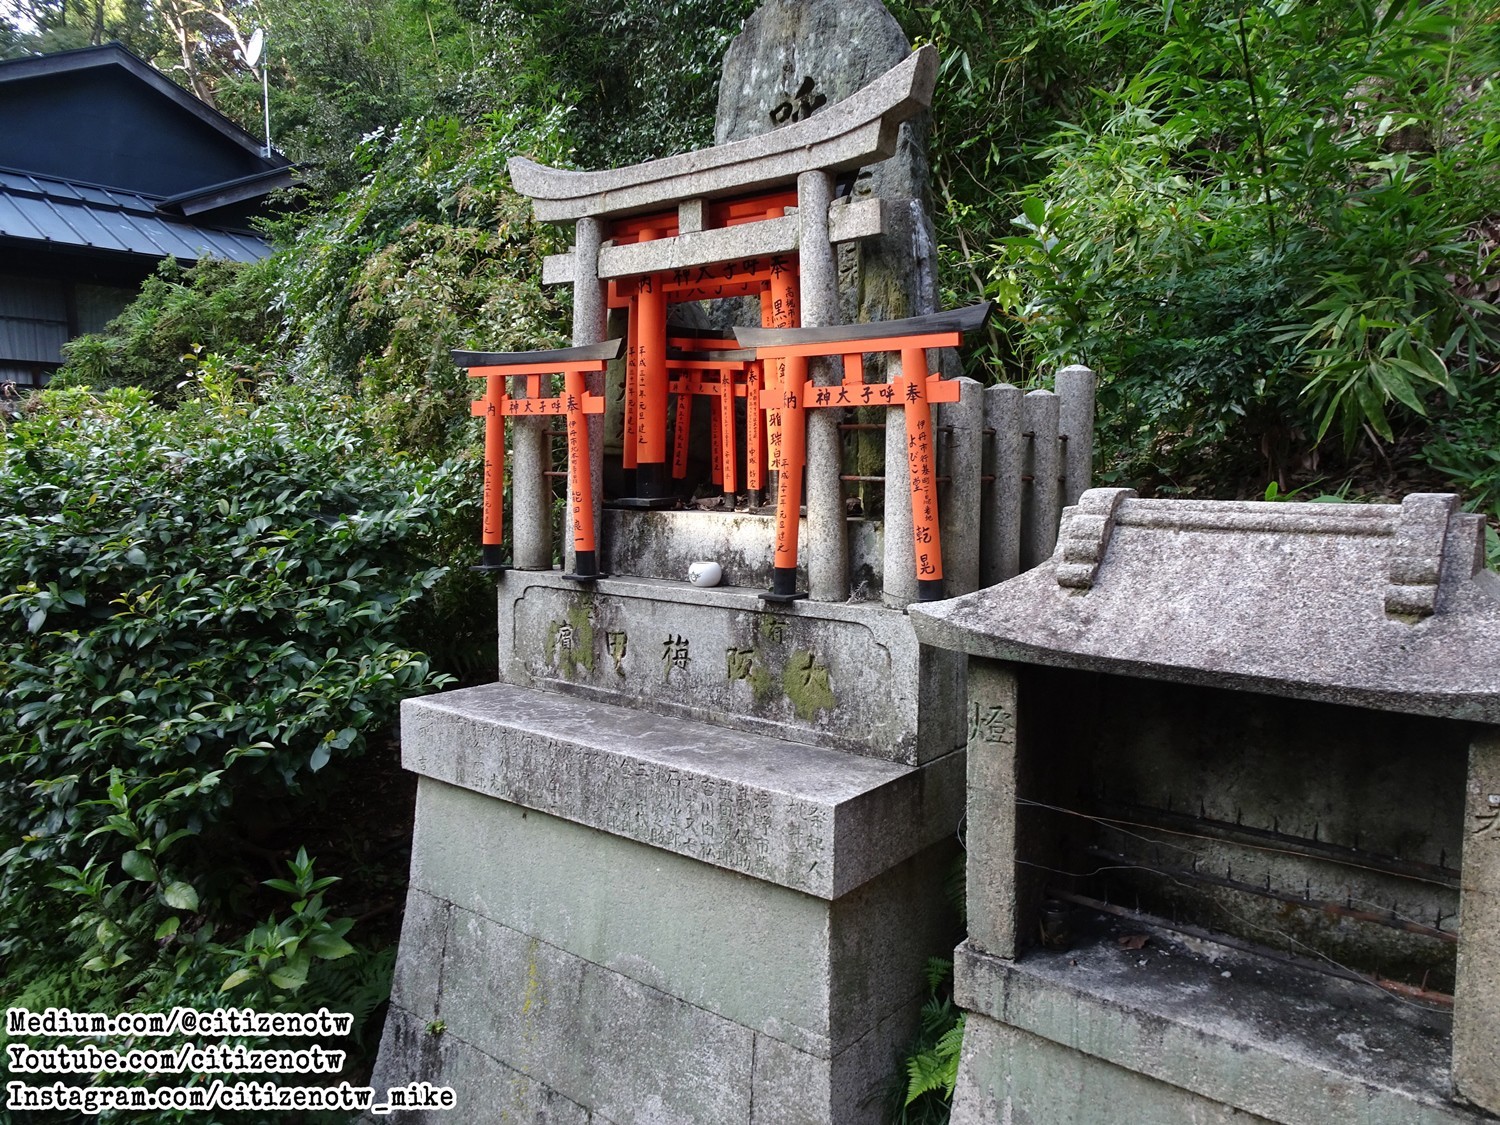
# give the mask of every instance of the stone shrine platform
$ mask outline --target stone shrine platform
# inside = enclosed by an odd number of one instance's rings
[[[941,889],[957,850],[953,834],[963,803],[964,755],[960,750],[915,767],[551,692],[500,683],[407,702],[403,715],[403,764],[420,775],[410,891],[399,965],[375,1085],[422,1081],[454,1087],[471,1121],[772,1123],[878,1121],[895,1060],[914,1030],[926,958],[953,940]]]

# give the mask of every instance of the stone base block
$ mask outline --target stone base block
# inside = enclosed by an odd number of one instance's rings
[[[1449,1015],[1383,992],[1372,984],[1336,978],[1206,942],[1152,935],[1144,948],[1123,948],[1113,936],[1063,952],[1036,951],[1012,962],[963,946],[955,959],[956,1001],[969,1013],[952,1120],[955,1125],[1082,1125],[1273,1122],[1289,1125],[1472,1125],[1497,1119],[1454,1102],[1448,1069]]]
[[[956,753],[914,768],[548,692],[495,684],[409,700],[402,707],[402,765],[421,775],[824,898],[835,898],[954,832],[963,808],[964,754]]]
[[[409,897],[388,1022],[375,1078],[377,1088],[424,1080],[454,1087],[465,1122],[760,1123],[768,1125],[876,1125],[901,1050],[917,1025],[926,959],[954,940],[941,889],[953,861],[963,770],[962,754],[917,769],[523,688],[495,685],[409,702],[404,713],[403,754],[420,777]]]
[[[959,1079],[953,1100],[952,1125],[1164,1125],[1269,1125],[1265,1118],[1246,1113],[983,1016],[971,1013],[966,1021]]]
[[[779,1125],[877,1124],[898,1053],[914,1032],[917,997],[913,996],[835,1054],[806,1051],[687,1002],[680,998],[449,904],[438,908],[445,921],[440,992],[419,994],[410,976],[402,981],[402,1001],[419,1005],[416,1012],[393,1000],[373,1081],[377,1091],[421,1080],[454,1089],[457,1105],[451,1113],[406,1114],[407,1121],[525,1122]],[[428,919],[417,926],[431,936]]]

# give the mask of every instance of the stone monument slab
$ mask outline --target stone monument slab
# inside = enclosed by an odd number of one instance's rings
[[[502,619],[500,656],[503,673],[514,682],[608,702],[650,706],[667,713],[912,765],[948,754],[962,742],[955,715],[962,691],[961,676],[936,676],[903,613],[874,605],[795,602],[773,612],[762,612],[758,591],[732,587],[700,588],[673,581],[627,578],[604,579],[586,591],[552,574],[512,572],[501,583],[501,600],[511,611]]]

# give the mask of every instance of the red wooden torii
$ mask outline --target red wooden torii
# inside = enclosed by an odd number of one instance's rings
[[[758,356],[782,376],[768,396],[784,410],[783,431],[789,434],[804,434],[806,408],[849,408],[859,406],[902,406],[905,419],[913,527],[914,556],[919,600],[939,600],[943,595],[943,572],[934,460],[934,436],[930,403],[958,401],[958,386],[929,371],[928,351],[960,345],[962,334],[979,328],[990,313],[991,302],[956,310],[894,321],[807,329],[736,328],[737,342],[755,349]],[[787,472],[779,479],[776,540],[772,588],[765,596],[769,600],[787,600],[800,596],[795,589],[800,492],[799,473]],[[900,375],[887,383],[865,383],[863,356],[888,352],[900,353]],[[809,358],[841,356],[844,376],[838,385],[812,385],[806,381],[806,365]]]
[[[587,417],[604,412],[604,400],[586,390],[585,375],[604,371],[607,362],[618,357],[623,342],[618,339],[575,348],[508,353],[452,351],[453,362],[467,369],[471,378],[486,378],[485,395],[471,404],[471,413],[486,420],[481,564],[476,569],[494,571],[506,569],[500,553],[503,539],[504,447],[504,417],[561,416],[566,419],[571,510],[569,514],[575,554],[575,571],[563,576],[585,581],[601,577],[597,565]],[[542,376],[563,375],[563,395],[543,395],[541,384]],[[526,383],[524,396],[511,396],[506,380],[522,376]]]
[[[720,440],[716,451],[722,485],[731,492],[735,488],[733,402],[736,371],[744,371],[746,399],[762,398],[771,424],[773,464],[778,473],[776,536],[771,588],[762,596],[775,602],[796,598],[796,565],[806,409],[902,406],[905,421],[918,599],[935,600],[943,596],[942,550],[937,504],[931,403],[957,400],[957,386],[929,371],[928,351],[959,345],[964,334],[980,327],[991,309],[989,302],[959,310],[890,322],[822,328],[738,328],[737,343],[753,349],[766,368],[758,370],[742,358],[677,360],[687,374],[667,389],[683,397],[706,391],[702,369],[719,368],[712,392],[719,398]],[[598,577],[586,417],[603,412],[603,400],[585,390],[584,377],[619,356],[623,340],[550,351],[511,353],[453,352],[454,361],[487,380],[486,395],[472,405],[474,415],[486,417],[484,518],[482,570],[504,569],[500,557],[504,476],[504,416],[565,416],[568,429],[568,457],[575,570],[566,577],[588,581]],[[878,353],[899,353],[900,374],[884,384],[865,382],[863,356]],[[844,377],[834,385],[812,385],[805,378],[810,357],[841,357]],[[665,450],[666,408],[648,403],[637,411],[642,424],[660,432]],[[677,463],[683,464],[690,414],[684,410],[678,414]],[[541,376],[563,374],[563,396],[542,395]],[[511,396],[505,382],[511,377],[526,378],[525,396]],[[712,355],[712,345],[729,341],[680,338]]]
[[[750,255],[609,282],[607,306],[628,311],[623,449],[623,466],[632,495],[613,501],[625,507],[664,507],[673,504],[668,474],[668,395],[719,394],[718,386],[699,383],[697,389],[672,386],[671,371],[720,370],[733,359],[712,354],[721,350],[699,340],[690,348],[705,364],[671,359],[667,316],[670,303],[752,296],[761,298],[763,324],[770,328],[798,326],[798,273],[796,252]],[[706,208],[708,229],[717,230],[780,218],[797,203],[795,190],[775,192],[713,203]],[[674,212],[614,221],[605,228],[614,245],[635,245],[678,236],[678,218]],[[761,379],[747,377],[744,392],[753,424],[747,421],[747,488],[765,489],[765,441],[759,428]],[[684,436],[679,436],[672,452],[672,477],[680,479]],[[717,415],[721,418],[732,415],[732,402]]]
[[[508,161],[512,186],[531,200],[537,221],[575,224],[572,248],[543,260],[542,283],[572,285],[574,342],[583,347],[606,338],[610,309],[627,310],[623,466],[627,495],[614,502],[630,508],[674,505],[668,466],[683,474],[692,398],[703,394],[717,399],[717,482],[733,492],[738,484],[735,398],[746,398],[746,481],[752,493],[761,491],[774,470],[780,519],[772,598],[795,595],[796,521],[810,449],[818,486],[807,493],[808,520],[830,538],[810,568],[812,597],[829,602],[848,597],[847,534],[838,486],[838,435],[831,415],[807,415],[808,356],[794,347],[756,357],[702,344],[670,354],[667,318],[669,303],[758,295],[764,328],[783,331],[836,322],[839,312],[837,247],[888,233],[886,200],[845,197],[835,183],[896,153],[900,127],[929,108],[939,65],[936,50],[924,46],[853,94],[807,118],[759,135],[624,168],[588,171],[548,168],[518,156]],[[582,532],[583,502],[592,508],[603,467],[599,429],[590,434],[581,408],[570,430],[570,501],[574,515],[575,577],[596,569],[592,536]],[[549,528],[540,505],[518,509],[513,533],[517,565],[544,569],[551,561]],[[544,471],[546,434],[533,425],[515,430],[517,466],[531,477]],[[669,451],[672,395],[678,396],[678,434]]]

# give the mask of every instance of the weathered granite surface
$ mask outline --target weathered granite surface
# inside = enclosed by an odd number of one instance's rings
[[[598,254],[597,276],[602,279],[622,278],[649,272],[677,270],[796,251],[801,247],[800,216],[792,215],[733,227],[682,233],[675,237],[644,242],[605,246]],[[875,198],[850,202],[842,198],[827,206],[827,242],[838,244],[879,236],[887,227],[884,202]],[[542,284],[573,283],[576,279],[576,261],[573,251],[544,258]]]
[[[970,942],[979,950],[1013,958],[1029,941],[1030,935],[1022,932],[1018,895],[1023,876],[1019,866],[1017,799],[1020,761],[1017,752],[1018,691],[1015,675],[1007,668],[990,661],[972,661],[968,673],[969,744],[967,753],[966,814],[971,826],[966,838],[966,909]]]
[[[909,901],[923,901],[941,881],[951,846],[921,852],[831,904],[823,899],[462,789],[428,779],[420,785],[417,813],[420,854],[411,874],[410,925],[422,933],[447,924],[437,917],[453,907],[476,915],[819,1057],[830,1058],[856,1043],[889,1009],[921,991],[921,969],[933,941],[944,936],[952,914],[941,909],[919,918],[907,917]],[[418,1013],[437,991],[439,968],[431,962],[402,974],[392,994],[395,1001]],[[646,911],[644,903],[672,902],[670,912]],[[796,960],[780,956],[789,947],[802,951]],[[449,981],[442,986],[450,994],[464,985]]]
[[[999,659],[1271,693],[1444,717],[1500,723],[1500,576],[1481,570],[1482,519],[1458,512],[1453,498],[1409,497],[1401,506],[1142,500],[1128,490],[1091,490],[1066,514],[1053,563],[965,597],[912,607],[910,618],[921,642]]]
[[[1177,1089],[1161,1091],[1164,1106],[1188,1091],[1214,1103],[1290,1125],[1422,1125],[1493,1120],[1456,1106],[1448,1099],[1448,1015],[1399,1000],[1369,985],[1289,969],[1278,962],[1206,943],[1189,944],[1158,932],[1144,949],[1122,949],[1112,936],[1059,953],[1036,951],[1016,962],[959,947],[955,969],[955,999],[968,1011]],[[953,1118],[964,1125],[995,1120],[974,1111],[989,1089],[1003,1105],[1005,1078],[1015,1063],[1002,1057],[1002,1065],[969,1072]],[[1076,1106],[1065,1096],[1056,1101],[1034,1088],[1028,1097],[1046,1099],[1023,1107],[1035,1122],[1118,1122],[1099,1106]],[[1128,1092],[1131,1076],[1122,1073],[1096,1087],[1098,1096],[1112,1099],[1115,1080]]]
[[[402,762],[409,771],[824,898],[836,898],[951,833],[962,807],[963,755],[958,752],[918,769],[632,709],[498,683],[405,701],[402,708]]]
[[[938,901],[953,845],[928,848],[832,902],[441,782],[423,778],[419,790],[412,880],[403,930],[401,958],[374,1082],[388,1085],[421,1080],[454,1087],[464,1122],[583,1121],[717,1123],[876,1122],[893,1054],[914,1030],[924,959],[951,933]]]
[[[952,1125],[1055,1125],[1064,1121],[1081,1125],[1185,1125],[1271,1125],[1265,1118],[1254,1116],[981,1015],[971,1012],[966,1020],[959,1075],[953,1099]]]
[[[501,580],[500,668],[510,682],[671,714],[910,765],[947,755],[962,744],[963,658],[920,649],[906,615],[875,604],[793,602],[771,611],[759,598],[760,590],[725,586],[699,589],[684,582],[621,577],[604,579],[585,590],[551,573],[509,572]]]
[[[755,11],[725,54],[715,134],[720,145],[764,134],[782,134],[834,112],[847,112],[844,107],[881,74],[911,56],[911,48],[898,24],[878,0],[770,0]],[[894,149],[860,168],[848,192],[851,201],[888,200],[887,222],[881,236],[840,251],[841,319],[846,323],[886,320],[930,312],[935,308],[935,246],[931,227],[926,139],[930,124],[924,108],[900,128]]]
[[[1464,876],[1454,1027],[1454,1082],[1458,1094],[1500,1116],[1500,731],[1489,729],[1472,743],[1464,812],[1463,872]]]

